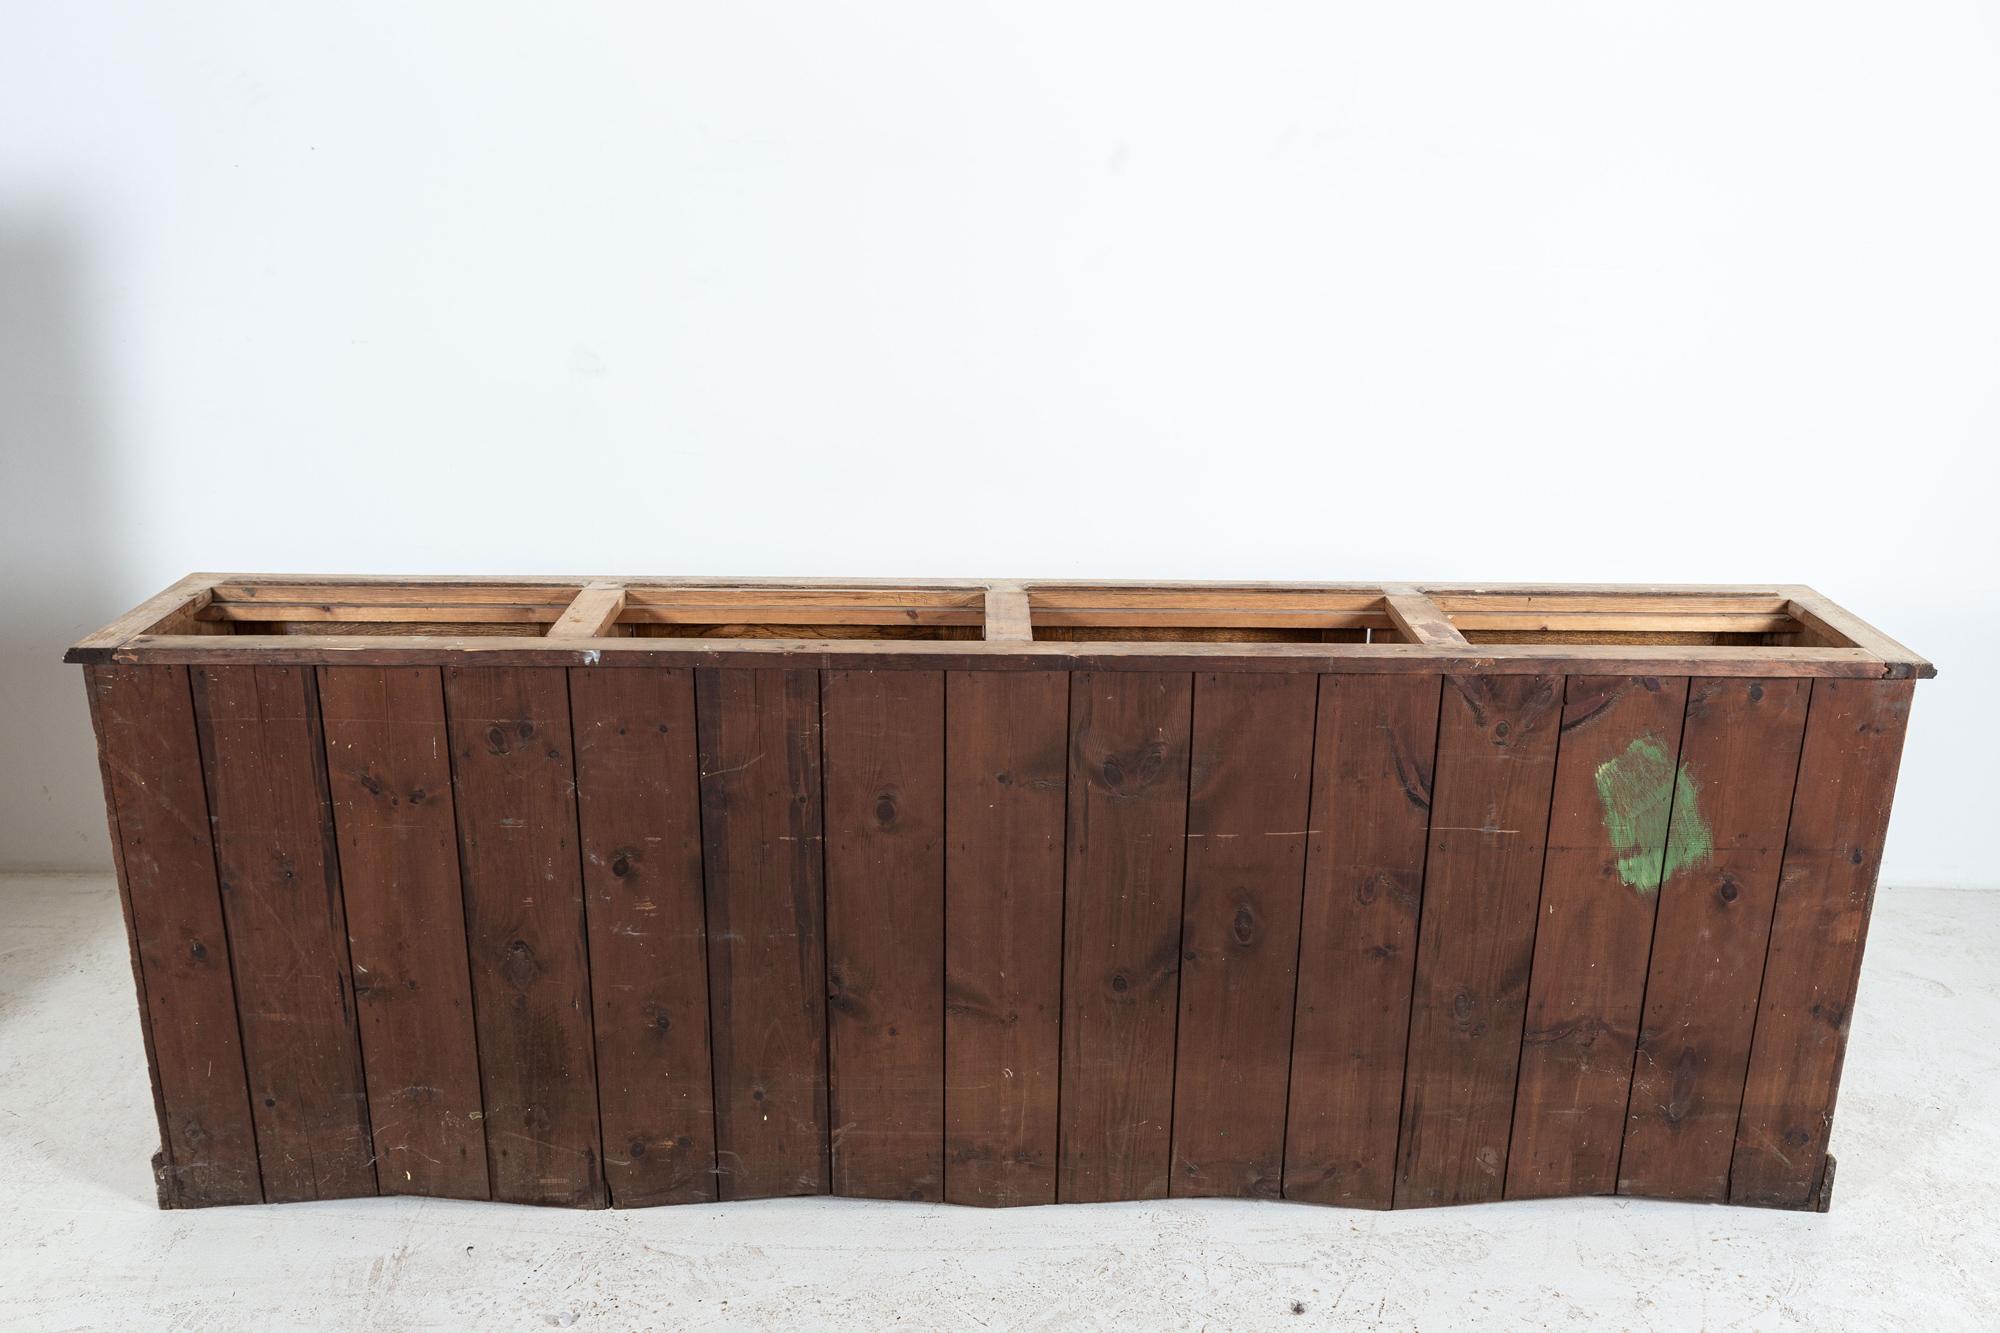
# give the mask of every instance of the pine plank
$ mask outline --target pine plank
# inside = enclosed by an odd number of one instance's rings
[[[1431,825],[1420,922],[1394,1205],[1400,1207],[1494,1200],[1502,1195],[1563,695],[1561,676],[1447,676],[1442,692]]]
[[[1567,682],[1506,1178],[1506,1195],[1515,1198],[1614,1193],[1663,865],[1707,844],[1693,789],[1683,790],[1676,806],[1677,769],[1688,682],[1682,678],[1569,676]]]
[[[1075,673],[1072,683],[1062,1036],[1060,1200],[1074,1202],[1162,1198],[1168,1194],[1192,683],[1188,674]]]
[[[263,1192],[238,1023],[235,990],[216,872],[188,673],[183,667],[93,667],[87,676],[103,748],[107,795],[119,836],[118,855],[142,981],[143,1019],[153,1052],[156,1094],[166,1132],[158,1165],[161,1205],[183,1207],[262,1202]]]
[[[559,669],[448,668],[444,683],[453,763],[467,936],[482,1080],[492,1193],[498,1201],[597,1208],[606,1204],[599,1126],[567,681]]]
[[[441,672],[435,668],[320,668],[318,679],[328,777],[379,1186],[382,1193],[472,1199],[490,1198],[484,1116],[475,1035]]]
[[[1280,1197],[1282,1186],[1292,1026],[1309,813],[1318,682],[1311,676],[1208,674],[1195,676],[1173,1112],[1173,1170],[1169,1189],[1176,1196]]]
[[[1298,991],[1292,1049],[1283,1194],[1291,1200],[1387,1209],[1392,1203],[1440,701],[1441,677],[1327,676],[1319,678],[1313,788],[1299,957]]]
[[[1907,681],[1815,683],[1809,709],[1732,1165],[1730,1201],[1800,1209],[1820,1204],[1828,1136],[1913,689]]]
[[[701,670],[696,677],[719,1191],[723,1201],[829,1192],[819,675],[812,671]]]
[[[191,680],[225,920],[228,928],[240,1027],[266,1201],[281,1202],[374,1195],[377,1190],[317,701],[311,667],[197,667]]]
[[[1065,673],[953,672],[947,676],[946,913],[947,1002],[945,1052],[946,1151],[944,1197],[948,1202],[989,1205],[1048,1204],[1056,1202],[1069,679]]]
[[[839,1196],[939,1201],[943,1191],[945,678],[941,672],[825,672],[822,684],[826,851],[827,1004],[832,1191]]]
[[[599,1100],[607,1185],[617,1207],[715,1200],[716,1170],[693,673],[683,670],[624,673],[574,669],[570,681]]]
[[[1719,1202],[1727,1198],[1730,1165],[1811,686],[1798,680],[1713,680],[1692,683],[1682,742],[1682,778],[1694,786],[1712,835],[1713,857],[1668,875],[1662,885],[1620,1165],[1620,1194]]]

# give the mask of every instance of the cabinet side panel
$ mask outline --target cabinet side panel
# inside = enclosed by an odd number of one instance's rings
[[[1692,681],[1682,743],[1681,781],[1692,786],[1711,836],[1713,855],[1672,869],[1663,881],[1621,1159],[1619,1193],[1717,1202],[1727,1198],[1729,1172],[1811,686],[1804,680],[1715,679]]]
[[[1733,1160],[1730,1193],[1731,1202],[1804,1209],[1818,1203],[1833,1110],[1914,683],[1818,680],[1813,685]]]
[[[263,1194],[236,1013],[236,999],[216,872],[187,669],[179,666],[89,667],[88,679],[100,731],[137,956],[159,1100],[166,1131],[160,1166],[162,1203],[178,1207],[261,1202]]]

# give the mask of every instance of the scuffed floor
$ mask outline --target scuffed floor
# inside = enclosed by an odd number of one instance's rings
[[[1687,1329],[2000,1328],[2000,966],[2000,893],[1892,890],[1879,903],[1834,1143],[1840,1166],[1832,1213],[1823,1217],[1604,1199],[1390,1214],[1214,1201],[1005,1211],[815,1200],[593,1214],[399,1199],[161,1214],[154,1206],[148,1161],[157,1144],[115,891],[108,878],[9,877],[0,886],[0,1327],[29,1329],[520,1328],[1249,1327]]]

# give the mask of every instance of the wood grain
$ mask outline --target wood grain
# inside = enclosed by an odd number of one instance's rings
[[[1731,1202],[1797,1208],[1817,1206],[1826,1160],[1826,1146],[1914,685],[1903,681],[1815,685],[1809,707],[1729,1185]]]
[[[719,1189],[723,1201],[829,1191],[820,714],[817,672],[703,671],[696,676]]]
[[[92,668],[87,677],[103,750],[108,799],[117,831],[119,865],[142,982],[143,1018],[151,1045],[156,1096],[166,1132],[157,1169],[162,1206],[181,1207],[261,1202],[263,1195],[224,919],[218,888],[188,673],[181,667]]]
[[[945,1200],[986,1205],[1056,1203],[1069,680],[1063,673],[953,672],[947,677],[946,878]]]
[[[1502,1194],[1561,711],[1562,678],[1446,676],[1441,702],[1432,815],[1417,954],[1394,1205],[1399,1207],[1493,1200]]]
[[[1189,757],[1191,677],[1183,674],[1079,673],[1072,677],[1062,1052],[1059,1199],[1068,1202],[1163,1198],[1168,1191]]]
[[[1694,785],[1713,836],[1713,857],[1668,876],[1662,885],[1620,1165],[1619,1193],[1717,1202],[1727,1198],[1730,1165],[1811,686],[1796,680],[1695,681],[1690,691],[1681,750],[1684,777]]]
[[[1205,674],[1195,676],[1173,1113],[1173,1165],[1169,1192],[1180,1196],[1280,1197],[1282,1187],[1292,1027],[1311,787],[1317,684],[1315,677]]]
[[[1507,1197],[1548,1197],[1613,1193],[1652,940],[1661,862],[1666,852],[1688,682],[1676,678],[1570,676],[1566,690],[1506,1178]],[[1599,780],[1636,757],[1658,781],[1636,797],[1612,788],[1620,809],[1608,813]],[[1621,845],[1611,827],[1617,817],[1638,818],[1637,840]],[[1641,813],[1621,805],[1658,796],[1658,808]]]
[[[340,890],[315,683],[310,667],[216,667],[193,668],[191,680],[224,913],[229,932],[240,1028],[266,1201],[279,1202],[374,1195],[377,1188]]]
[[[382,1193],[477,1199],[490,1197],[484,1117],[474,1024],[441,673],[437,668],[322,668],[318,679],[327,767],[378,1181]]]
[[[943,1193],[945,679],[934,672],[828,672],[822,680],[826,845],[827,984],[832,1192],[843,1196],[938,1201]]]
[[[717,1194],[694,690],[692,672],[609,673],[577,668],[569,681],[576,756],[579,819],[605,1174],[612,1201],[617,1206],[713,1201]]]
[[[1320,678],[1285,1155],[1284,1194],[1287,1199],[1373,1208],[1391,1207],[1439,711],[1440,677],[1324,677]]]
[[[588,1207],[605,1205],[581,876],[577,844],[575,783],[566,676],[560,670],[449,668],[444,681],[453,764],[468,947],[480,1058],[491,1186],[497,1201]]]

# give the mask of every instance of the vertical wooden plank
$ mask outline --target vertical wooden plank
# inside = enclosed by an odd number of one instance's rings
[[[846,1196],[939,1201],[943,1184],[944,832],[944,677],[940,671],[826,671],[822,677],[829,1071],[832,1192]]]
[[[1732,1166],[1731,1202],[1798,1208],[1820,1205],[1825,1152],[1914,682],[1821,679],[1813,685]]]
[[[1439,709],[1440,676],[1322,675],[1319,694],[1284,1177],[1286,1199],[1377,1208],[1391,1207]]]
[[[1056,1203],[1069,679],[1067,673],[954,671],[947,676],[946,1147],[944,1198],[951,1203],[992,1205]]]
[[[561,668],[452,668],[444,674],[467,929],[493,1198],[500,1201],[594,1207],[606,1203],[600,1139],[566,675]]]
[[[693,672],[683,669],[610,670],[579,668],[570,671],[583,871],[606,1180],[617,1206],[714,1201],[716,1188]]]
[[[352,996],[346,935],[312,670],[301,666],[198,666],[190,672],[222,901],[229,934],[242,1041],[266,1201],[280,1202],[373,1195],[376,1183]]]
[[[819,677],[815,670],[701,669],[696,676],[719,1191],[724,1201],[828,1192],[824,918]]]
[[[153,1054],[156,1095],[165,1131],[158,1170],[161,1204],[178,1208],[262,1201],[263,1196],[228,952],[187,670],[179,666],[90,667],[86,674],[100,735],[108,799],[118,834],[119,861],[142,982],[143,1015]]]
[[[1493,1200],[1502,1194],[1561,711],[1562,677],[1551,675],[1446,675],[1441,701],[1432,817],[1420,923],[1395,1198],[1396,1207]]]
[[[1317,678],[1303,673],[1207,673],[1194,677],[1185,885],[1173,1106],[1173,1168],[1169,1189],[1176,1196],[1277,1197],[1281,1194],[1296,970],[1310,799]]]
[[[382,1193],[488,1199],[487,1151],[468,965],[441,672],[436,668],[326,667],[318,675],[328,773],[378,1179]]]
[[[1073,673],[1072,683],[1061,1092],[1060,1200],[1076,1202],[1161,1198],[1168,1194],[1192,683],[1188,674],[1119,672]]]
[[[177,1206],[170,1192],[166,1148],[171,1132],[161,1084],[160,1063],[153,1036],[147,992],[114,789],[114,773],[106,740],[105,717],[91,669],[85,668],[84,682],[104,793],[113,866],[128,943],[128,954],[138,1006],[139,1023],[161,1147],[152,1158],[159,1208],[166,1209]]]
[[[1694,788],[1677,783],[1686,678],[1571,676],[1567,679],[1506,1178],[1508,1198],[1609,1194],[1616,1188],[1618,1159],[1663,868],[1706,858],[1711,843]]]
[[[1717,1202],[1727,1197],[1729,1171],[1811,684],[1806,679],[1713,679],[1691,682],[1681,750],[1681,778],[1696,794],[1695,805],[1710,830],[1713,855],[1671,869],[1663,880],[1620,1166],[1619,1193]]]

